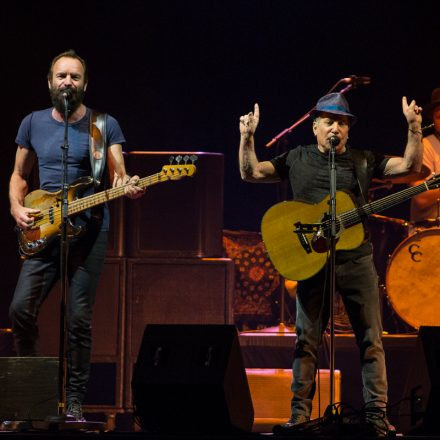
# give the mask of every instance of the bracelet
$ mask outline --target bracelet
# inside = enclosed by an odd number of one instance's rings
[[[408,127],[408,130],[414,134],[421,134],[419,135],[423,136],[423,134],[421,130],[414,130]]]

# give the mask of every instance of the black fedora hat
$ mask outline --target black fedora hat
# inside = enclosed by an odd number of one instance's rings
[[[347,101],[344,96],[340,93],[330,93],[320,98],[317,103],[315,108],[311,111],[314,116],[318,113],[324,112],[327,113],[347,116],[350,120],[350,124],[353,125],[356,121],[356,117],[350,113],[349,105]]]
[[[432,91],[431,98],[431,102],[428,104],[424,106],[424,113],[428,118],[432,118],[432,114],[435,108],[439,106],[440,106],[440,88],[436,88]]]

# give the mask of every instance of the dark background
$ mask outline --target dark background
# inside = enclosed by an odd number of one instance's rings
[[[371,75],[372,85],[351,91],[348,96],[352,111],[359,119],[350,134],[351,145],[397,155],[402,153],[406,136],[406,122],[401,112],[401,96],[405,95],[423,105],[429,101],[432,88],[440,86],[439,67],[439,2],[356,1],[271,1],[267,0],[205,1],[127,1],[11,2],[1,8],[2,120],[0,136],[2,150],[0,195],[2,211],[0,328],[8,325],[7,312],[18,270],[17,245],[8,206],[7,188],[15,153],[14,139],[21,119],[32,110],[50,107],[46,78],[49,62],[58,53],[73,47],[89,63],[90,75],[86,101],[88,106],[110,113],[118,119],[127,139],[126,150],[189,150],[225,153],[224,228],[258,231],[262,214],[280,198],[279,185],[254,185],[241,182],[237,162],[239,116],[253,109],[254,102],[260,103],[261,119],[257,137],[259,159],[267,159],[278,152],[276,148],[269,150],[262,146],[274,136],[303,115],[337,80],[350,74]],[[312,141],[310,122],[306,122],[289,137],[293,144]],[[408,217],[408,206],[404,205],[386,214],[404,218]]]

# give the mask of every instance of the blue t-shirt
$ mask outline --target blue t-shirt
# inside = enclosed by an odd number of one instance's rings
[[[16,139],[16,143],[35,152],[38,160],[40,188],[47,191],[53,192],[61,190],[62,174],[62,146],[64,142],[64,122],[56,121],[52,116],[52,107],[39,111],[33,112],[25,117],[21,123]],[[68,124],[68,183],[70,184],[79,178],[92,175],[89,150],[89,129],[90,109],[87,108],[85,116],[78,121]],[[107,146],[124,143],[125,139],[118,123],[114,118],[108,115],[106,127],[107,131]],[[101,230],[108,230],[109,224],[109,215],[107,206],[104,206],[103,224]],[[83,194],[86,195],[93,193],[93,186]],[[86,216],[91,215],[86,212]]]

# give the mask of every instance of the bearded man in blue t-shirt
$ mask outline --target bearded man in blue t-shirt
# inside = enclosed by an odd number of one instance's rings
[[[17,148],[15,163],[10,182],[10,209],[18,228],[25,232],[33,228],[41,210],[24,206],[24,198],[28,192],[28,182],[33,166],[37,163],[41,189],[52,192],[61,190],[63,168],[61,147],[64,143],[66,97],[68,97],[68,164],[67,183],[70,184],[79,178],[92,175],[89,132],[91,110],[82,103],[88,82],[87,65],[73,50],[69,50],[58,55],[52,60],[48,74],[48,84],[53,107],[33,112],[24,118],[19,128],[16,140]],[[100,209],[85,212],[71,220],[75,225],[83,228],[86,232],[70,242],[67,264],[67,273],[70,286],[66,308],[67,326],[67,350],[66,412],[67,420],[83,421],[82,406],[90,371],[92,311],[98,282],[106,252],[109,223],[109,213],[106,205],[101,205]],[[40,252],[24,261],[10,308],[10,314],[16,350],[19,356],[36,356],[38,335],[37,319],[39,308],[60,275],[60,242],[56,238]],[[118,122],[107,114],[103,138],[107,140],[104,146],[107,164],[114,187],[125,186],[125,194],[131,198],[139,198],[145,191],[136,186],[139,176],[131,177],[126,173],[122,151],[122,145],[125,141]],[[93,193],[93,186],[85,192]]]

